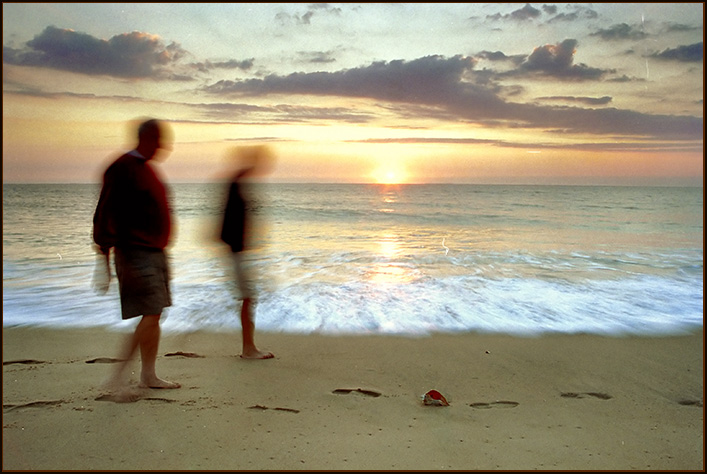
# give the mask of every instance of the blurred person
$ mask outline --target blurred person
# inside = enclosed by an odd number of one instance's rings
[[[251,275],[246,269],[245,258],[245,252],[251,245],[253,225],[249,208],[249,202],[244,193],[243,184],[249,178],[266,173],[270,168],[272,157],[265,146],[236,147],[233,158],[236,162],[236,170],[228,187],[227,197],[224,211],[220,237],[224,242],[230,246],[233,262],[234,275],[238,292],[238,297],[242,302],[240,317],[242,329],[242,352],[240,357],[246,359],[269,359],[275,357],[271,352],[259,350],[254,341],[256,295],[253,286]]]
[[[139,349],[141,358],[140,388],[167,389],[181,388],[181,384],[158,378],[155,366],[161,333],[160,320],[164,308],[171,306],[170,273],[165,249],[169,243],[172,226],[172,218],[168,200],[168,190],[153,168],[151,162],[161,150],[168,149],[169,128],[160,121],[150,118],[138,126],[136,147],[115,160],[104,172],[102,187],[93,219],[93,239],[98,249],[98,258],[93,284],[98,293],[106,293],[110,282],[110,254],[113,249],[123,320],[141,317],[133,333],[126,337],[117,367],[107,384],[109,388],[116,389],[121,401],[133,401],[138,394],[131,392],[124,378],[126,368]]]

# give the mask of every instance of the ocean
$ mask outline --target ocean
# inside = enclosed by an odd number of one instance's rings
[[[703,188],[675,187],[475,185],[280,184],[252,185],[253,216],[258,224],[248,262],[258,294],[256,330],[291,333],[428,335],[433,333],[486,332],[531,336],[553,333],[585,333],[616,336],[680,334],[703,326]],[[122,322],[115,274],[107,295],[96,295],[90,286],[96,258],[91,239],[92,217],[99,191],[99,184],[3,184],[3,326],[98,327],[121,330],[135,322]],[[168,250],[171,262],[173,305],[164,311],[163,332],[239,329],[239,303],[234,297],[228,248],[217,239],[225,191],[225,183],[169,184],[175,220],[174,240]]]

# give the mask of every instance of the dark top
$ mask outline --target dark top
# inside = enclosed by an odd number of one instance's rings
[[[229,186],[222,227],[221,239],[230,246],[233,252],[239,252],[245,250],[246,234],[246,226],[247,204],[241,193],[240,187],[238,181],[234,179]]]
[[[146,159],[134,151],[123,155],[110,165],[104,173],[103,185],[93,219],[93,239],[100,248],[102,253],[107,254],[111,247],[138,247],[152,249],[164,249],[169,241],[172,220],[167,197],[167,190]]]

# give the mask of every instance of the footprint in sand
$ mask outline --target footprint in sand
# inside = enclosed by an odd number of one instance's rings
[[[158,397],[148,397],[142,396],[142,394],[138,392],[127,391],[122,393],[106,394],[101,395],[95,398],[96,401],[109,401],[117,403],[131,403],[139,401],[137,400],[156,401],[170,403],[177,402],[177,400]]]
[[[580,393],[574,392],[564,392],[560,395],[565,398],[586,398],[587,396],[597,398],[604,400],[608,400],[614,397],[605,393],[595,392],[584,392]]]
[[[488,403],[484,402],[471,403],[470,406],[474,408],[480,409],[501,408],[513,408],[518,406],[519,404],[518,402],[501,400],[497,401]]]
[[[202,358],[206,357],[192,352],[188,352],[176,351],[178,352],[166,353],[165,355],[166,357],[173,356],[180,356],[190,358]]]
[[[49,400],[47,401],[35,401],[22,404],[3,404],[3,409],[7,411],[24,408],[35,407],[40,407],[60,405],[67,402],[64,400]]]
[[[274,407],[273,410],[283,411],[295,413],[299,413],[301,411],[300,410],[288,408],[278,407]],[[254,405],[247,408],[252,409],[267,410],[271,408],[261,405]]]
[[[18,364],[26,364],[24,365],[33,364],[42,364],[46,363],[45,361],[30,359],[24,359],[20,360],[3,361],[3,366],[7,365]]]
[[[84,362],[88,364],[95,363],[115,363],[122,362],[122,360],[121,359],[103,357],[92,359],[86,361]]]
[[[369,396],[374,397],[378,397],[382,395],[381,393],[376,391],[358,388],[356,389],[336,389],[331,393],[340,394],[347,394],[352,392],[356,392]]]
[[[678,402],[681,405],[686,406],[690,406],[703,407],[703,401],[699,400],[682,400]]]

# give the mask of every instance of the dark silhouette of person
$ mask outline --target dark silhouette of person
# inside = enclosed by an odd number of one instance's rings
[[[110,254],[113,249],[123,320],[141,317],[133,333],[126,337],[116,369],[106,386],[115,390],[120,401],[133,401],[139,394],[131,390],[124,378],[126,367],[140,349],[141,361],[140,388],[167,389],[179,388],[180,384],[164,380],[157,376],[155,366],[161,333],[160,318],[164,308],[171,305],[170,272],[165,250],[169,243],[172,224],[172,218],[168,200],[168,190],[151,165],[159,150],[172,148],[166,144],[170,129],[161,121],[150,119],[139,124],[136,148],[118,158],[104,171],[102,187],[93,219],[93,239],[99,250],[94,283],[97,292],[106,293],[110,282]]]
[[[229,245],[232,253],[238,297],[242,302],[240,315],[242,330],[242,349],[241,358],[250,359],[269,359],[275,357],[271,352],[259,350],[254,342],[256,297],[251,278],[244,261],[244,253],[249,247],[253,225],[249,210],[249,203],[244,194],[242,184],[249,178],[267,171],[271,157],[267,149],[262,146],[252,146],[250,147],[239,147],[234,150],[234,157],[236,161],[236,171],[229,184],[220,237],[223,241]]]

